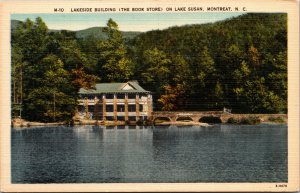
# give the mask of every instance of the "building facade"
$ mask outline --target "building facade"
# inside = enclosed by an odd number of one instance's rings
[[[80,97],[79,102],[78,115],[80,119],[98,120],[121,121],[139,121],[150,119],[152,114],[152,97],[151,92],[145,90],[135,81],[130,81],[125,83],[104,83],[96,84],[94,89],[85,89],[81,88],[79,91],[79,95]]]

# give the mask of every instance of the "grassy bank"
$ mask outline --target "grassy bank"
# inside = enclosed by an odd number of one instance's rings
[[[253,125],[263,123],[263,122],[266,123],[270,122],[271,123],[287,123],[287,119],[285,119],[279,116],[275,117],[269,117],[266,119],[265,120],[261,118],[258,116],[251,116],[247,117],[243,117],[239,119],[238,118],[230,117],[227,121],[228,124],[230,124]]]
[[[253,125],[258,124],[262,122],[260,118],[256,116],[251,116],[249,117],[244,117],[240,119],[235,119],[237,118],[232,117],[227,120],[227,123],[232,124],[240,124]]]

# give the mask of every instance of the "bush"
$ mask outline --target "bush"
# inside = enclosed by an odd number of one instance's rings
[[[261,121],[259,117],[253,116],[252,116],[245,118],[245,117],[241,119],[241,123],[240,121],[241,124],[246,124],[250,125],[259,124]]]
[[[239,122],[239,120],[232,117],[230,117],[227,121],[228,124],[238,124]]]
[[[285,123],[285,122],[284,118],[280,117],[269,117],[268,120],[272,122],[281,123]]]

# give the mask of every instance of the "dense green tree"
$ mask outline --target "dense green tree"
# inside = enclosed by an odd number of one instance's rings
[[[265,86],[265,80],[262,76],[261,78],[253,81],[246,81],[245,86],[245,90],[244,90],[246,98],[247,105],[249,109],[248,108],[248,112],[253,113],[264,113],[281,112],[284,110],[285,102],[280,97],[276,95],[271,91],[267,90]]]
[[[28,120],[39,121],[58,121],[71,119],[77,107],[77,95],[79,87],[92,88],[98,77],[87,74],[85,71],[87,64],[85,55],[79,50],[74,34],[65,31],[59,32],[49,32],[48,28],[41,18],[37,18],[34,23],[28,19],[12,33],[12,87],[12,96],[13,103],[19,104],[17,108],[13,108],[14,113],[18,114],[16,111],[22,110],[23,117]],[[22,102],[22,109],[19,107]]]
[[[162,106],[162,110],[167,111],[171,111],[178,110],[181,105],[182,107],[182,103],[184,103],[184,97],[185,89],[186,89],[183,85],[179,84],[178,84],[174,86],[168,85],[163,86],[164,91],[164,95],[163,93],[158,100],[159,104],[160,102]]]
[[[100,63],[99,61],[101,67],[100,72],[102,76],[104,81],[115,82],[121,82],[129,80],[132,75],[133,70],[132,67],[132,62],[127,56],[127,49],[121,32],[119,31],[117,23],[111,19],[109,19],[106,27],[102,30],[108,35],[108,39],[104,40],[99,43],[100,57]]]
[[[222,86],[222,85],[218,80],[216,83],[211,97],[212,103],[215,109],[222,109],[224,106],[224,92]]]
[[[93,72],[94,68],[93,64],[90,64],[87,56],[80,48],[74,33],[62,31],[54,34],[50,37],[52,41],[48,45],[49,51],[57,56],[61,59],[64,64],[63,68],[72,74],[72,82],[77,89],[82,88],[92,88],[95,84],[101,78],[97,74]]]
[[[286,61],[287,57],[286,53],[287,43],[287,14],[268,14],[249,13],[238,17],[210,24],[174,27],[164,30],[155,30],[138,35],[132,42],[135,49],[135,57],[138,65],[141,66],[139,72],[147,71],[148,66],[144,63],[144,50],[149,50],[156,48],[165,53],[167,57],[173,60],[173,56],[178,54],[182,56],[188,64],[187,66],[191,73],[190,78],[183,78],[190,83],[186,87],[189,91],[187,97],[187,105],[183,108],[193,110],[220,109],[224,106],[232,108],[232,112],[286,112],[287,90],[287,65]],[[256,100],[256,105],[258,109],[249,108],[250,98],[247,81],[262,88],[266,92],[260,92],[273,99],[274,105],[279,107],[270,109],[264,100]],[[167,68],[172,72],[169,81],[177,74],[172,66],[172,62]],[[261,76],[266,79],[260,84],[254,81],[260,80]],[[147,85],[147,80],[144,76],[139,78],[146,80],[143,84]],[[156,86],[158,87],[161,85],[150,82]],[[259,91],[252,90],[258,95]],[[278,96],[281,100],[275,100]]]
[[[49,55],[41,61],[41,65],[48,67],[43,76],[43,81],[29,92],[28,96],[25,100],[25,104],[30,115],[36,119],[44,121],[59,121],[63,120],[70,119],[74,113],[77,103],[77,91],[70,83],[70,74],[63,68],[64,64],[57,56],[53,55]]]
[[[108,82],[123,82],[134,78],[139,81],[142,87],[153,92],[155,110],[221,110],[224,106],[232,109],[233,113],[276,113],[287,112],[287,14],[253,13],[248,13],[235,18],[209,24],[193,25],[171,27],[165,30],[154,30],[140,34],[129,40],[124,40],[116,22],[110,19],[103,31],[106,35],[99,39],[91,36],[86,38],[77,39],[78,33],[64,30],[60,31],[50,31],[40,17],[33,21],[28,19],[12,31],[12,100],[13,104],[23,103],[23,113],[26,119],[44,121],[64,120],[70,118],[76,109],[77,92],[80,87],[91,88],[97,81]],[[13,105],[13,113],[19,115],[20,105]]]
[[[87,38],[78,40],[78,45],[81,51],[85,54],[87,63],[85,66],[87,72],[94,75],[99,76],[98,68],[98,63],[100,50],[99,50],[98,46],[101,41],[93,36],[88,36]],[[97,77],[99,78],[101,77]]]
[[[164,52],[159,50],[155,48],[150,50],[145,50],[143,55],[144,65],[146,67],[145,72],[141,74],[144,78],[146,83],[147,82],[152,84],[155,83],[159,83],[160,85],[164,85],[168,83],[169,81],[170,71],[169,67],[171,63],[171,61]]]
[[[162,105],[162,110],[184,110],[186,107],[186,102],[189,97],[191,89],[190,90],[190,85],[192,81],[191,78],[191,72],[188,64],[182,55],[178,54],[171,56],[170,64],[168,64],[168,67],[172,73],[170,73],[169,83],[166,83],[168,84],[162,86],[163,90],[162,93],[157,101]]]
[[[11,97],[12,107],[11,105],[12,111],[12,115],[13,117],[17,117],[20,116],[20,112],[22,107],[23,95],[23,69],[24,65],[22,53],[20,48],[16,47],[13,47],[12,50],[12,64],[11,69],[12,67],[11,74]]]
[[[170,69],[171,61],[164,52],[159,50],[156,48],[148,50],[145,50],[143,56],[142,55],[144,69],[142,73],[140,74],[142,82],[142,83],[147,90],[152,90],[153,94],[154,101],[157,101],[160,96],[163,92],[163,87],[169,84],[170,82],[170,76],[171,72]]]
[[[18,104],[16,109],[13,107],[13,111],[15,114],[21,115],[21,111],[24,111],[24,116],[28,115],[26,108],[25,109],[20,105],[23,104],[24,106],[24,101],[28,96],[33,87],[39,84],[42,79],[40,74],[43,74],[43,66],[38,65],[41,59],[46,56],[46,49],[45,44],[47,44],[48,40],[47,34],[48,30],[44,22],[40,18],[36,18],[35,22],[28,19],[12,33],[12,77],[13,83],[12,96],[14,97],[13,102]],[[18,109],[19,113],[14,112]]]

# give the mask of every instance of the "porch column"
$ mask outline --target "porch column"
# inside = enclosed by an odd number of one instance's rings
[[[125,94],[125,121],[128,121],[128,94]]]
[[[148,110],[147,115],[147,119],[150,120],[152,116],[152,96],[149,94],[148,93],[147,100]]]
[[[98,121],[99,111],[98,107],[99,109],[99,100],[96,96],[94,99],[94,116],[97,121]]]
[[[103,121],[106,121],[106,96],[107,95],[103,94],[102,99],[102,103],[103,117]]]
[[[89,102],[87,97],[86,96],[84,100],[85,114],[85,118],[88,119],[89,119],[88,102],[89,104]]]
[[[114,94],[113,105],[114,117],[114,121],[117,121],[117,96],[118,95]]]
[[[136,121],[139,121],[140,114],[139,109],[139,94],[136,94]]]

